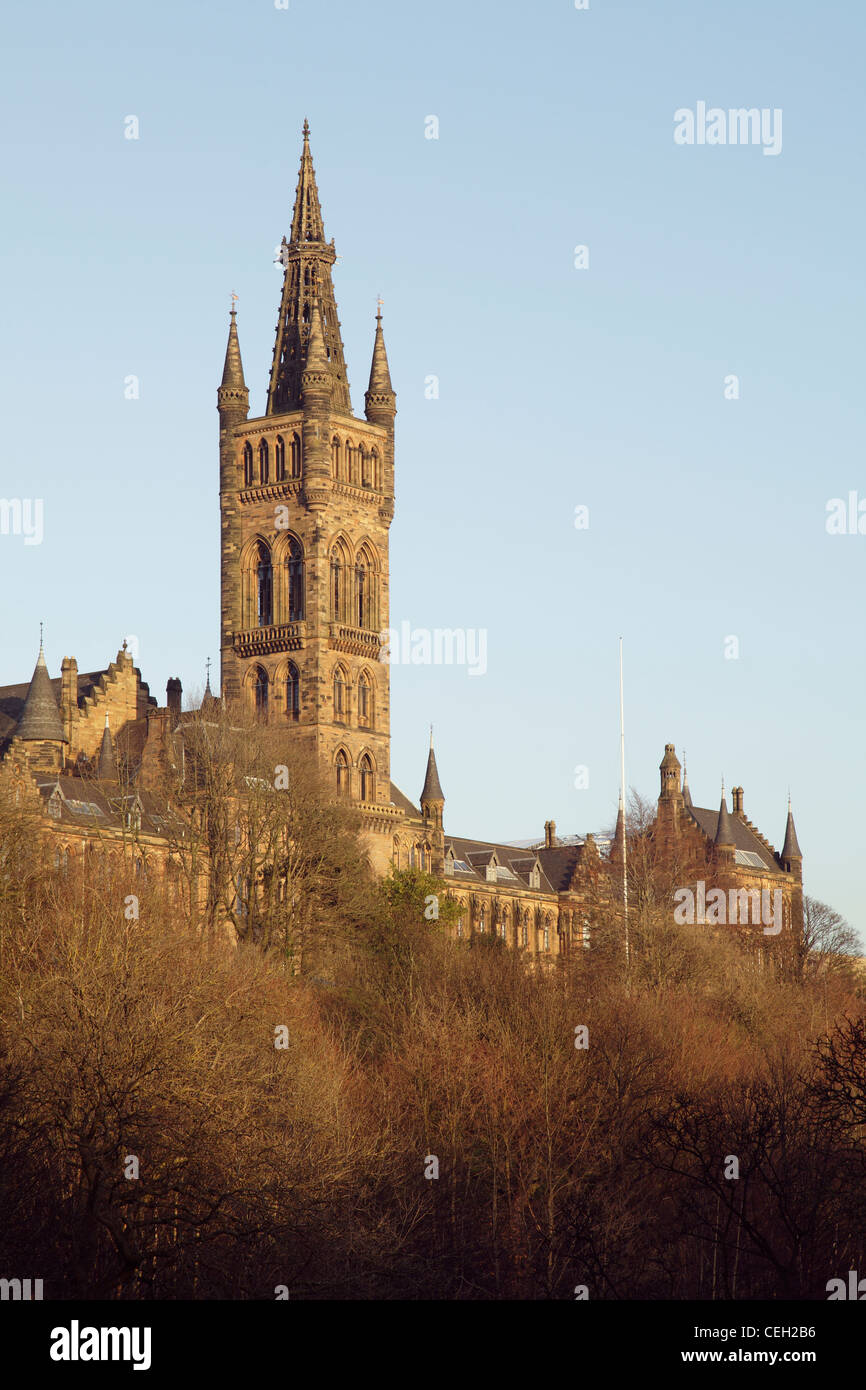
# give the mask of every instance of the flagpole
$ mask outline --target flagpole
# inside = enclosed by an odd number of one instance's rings
[[[624,736],[624,695],[623,672],[623,640],[620,636],[619,643],[620,686],[621,778],[622,823],[623,839],[623,910],[626,967],[628,971],[630,961],[628,914],[627,844],[626,821],[625,743]]]

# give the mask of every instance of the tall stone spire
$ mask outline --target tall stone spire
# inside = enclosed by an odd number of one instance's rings
[[[217,408],[224,423],[233,423],[247,418],[249,410],[249,395],[244,376],[237,330],[236,313],[233,302],[222,380],[218,392]]]
[[[381,305],[376,316],[376,328],[368,389],[365,395],[365,409],[366,417],[369,421],[387,426],[392,423],[396,410],[396,397],[392,386],[382,327]]]
[[[41,639],[39,653],[22,712],[15,733],[20,740],[38,742],[68,742],[63,726],[44,656],[43,645]]]
[[[352,414],[344,354],[331,275],[336,256],[333,240],[327,244],[309,142],[309,127],[305,120],[300,168],[289,242],[283,239],[279,258],[285,267],[282,296],[270,379],[266,415],[280,414],[299,409],[303,403],[302,375],[306,362],[312,323],[314,300],[318,298],[329,371],[333,381],[333,409],[340,413]]]
[[[112,781],[117,781],[117,769],[114,749],[109,726],[109,716],[106,712],[101,745],[98,759],[97,774],[99,780]]]

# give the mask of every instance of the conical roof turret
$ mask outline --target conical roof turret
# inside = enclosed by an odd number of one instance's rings
[[[30,741],[68,742],[62,723],[59,709],[45,661],[42,641],[40,640],[39,654],[19,721],[15,733],[19,739]]]
[[[802,855],[798,841],[792,811],[790,797],[789,798],[785,837],[781,856],[782,860],[802,859]]]
[[[439,778],[433,743],[433,738],[431,729],[430,744],[425,779],[421,797],[422,808],[424,803],[440,802],[444,804],[444,797]]]
[[[217,406],[221,415],[227,419],[246,419],[249,411],[249,393],[245,382],[237,330],[236,313],[233,303],[230,315],[230,324],[222,379],[218,392]]]
[[[715,839],[715,844],[719,847],[733,848],[735,844],[733,826],[728,812],[723,782],[720,808]]]

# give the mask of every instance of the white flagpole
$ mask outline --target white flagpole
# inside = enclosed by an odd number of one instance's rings
[[[628,970],[630,961],[628,915],[627,845],[626,820],[625,742],[624,737],[624,697],[623,674],[623,640],[620,636],[619,643],[620,677],[620,717],[621,739],[621,786],[623,841],[623,898],[624,930],[626,965]]]

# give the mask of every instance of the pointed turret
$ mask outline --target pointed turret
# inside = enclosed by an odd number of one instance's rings
[[[683,763],[682,794],[684,805],[691,808],[693,804],[687,778],[686,756],[684,751]]]
[[[30,742],[47,742],[68,743],[64,730],[59,709],[45,661],[42,641],[40,640],[39,654],[19,721],[15,733],[19,739]]]
[[[365,408],[366,418],[370,421],[387,427],[392,424],[396,411],[396,397],[392,386],[382,326],[381,306],[376,314],[376,326],[369,384],[365,397]]]
[[[625,822],[622,792],[620,792],[618,800],[618,809],[614,835],[609,854],[611,862],[622,865],[623,861],[625,840]]]
[[[444,806],[444,796],[439,779],[431,730],[429,751],[425,779],[421,797],[422,813],[425,803],[433,804],[438,803]]]
[[[802,861],[802,855],[798,841],[792,812],[791,801],[789,796],[785,838],[780,858],[788,870],[793,861]]]
[[[309,142],[309,127],[305,120],[302,154],[289,242],[283,239],[280,258],[285,268],[282,296],[268,393],[267,414],[272,415],[299,409],[303,400],[302,374],[306,365],[313,320],[313,300],[319,300],[328,371],[332,381],[334,410],[351,415],[351,406],[342,341],[331,275],[336,256],[333,241],[326,243],[322,216]]]
[[[218,392],[218,409],[222,423],[228,425],[247,418],[249,410],[249,393],[245,382],[236,323],[236,309],[232,307],[230,317],[230,324],[222,379]]]
[[[117,768],[114,748],[110,731],[108,713],[106,713],[101,745],[98,759],[97,774],[99,780],[110,781],[117,781]]]
[[[307,404],[314,397],[316,405],[326,407],[330,401],[332,390],[332,379],[330,375],[328,355],[324,336],[320,305],[317,297],[313,302],[311,326],[306,358],[301,377],[303,402]]]
[[[719,848],[733,849],[735,844],[733,825],[728,812],[723,782],[720,808],[715,839],[715,845]]]
[[[206,684],[201,704],[201,713],[213,713],[217,702],[210,685],[209,671],[210,667],[210,659],[208,659],[207,666]]]
[[[444,865],[444,797],[439,778],[433,743],[433,732],[431,724],[430,737],[430,746],[424,784],[420,800],[422,816],[426,827],[431,837],[433,849],[433,869],[435,873],[442,873]]]

